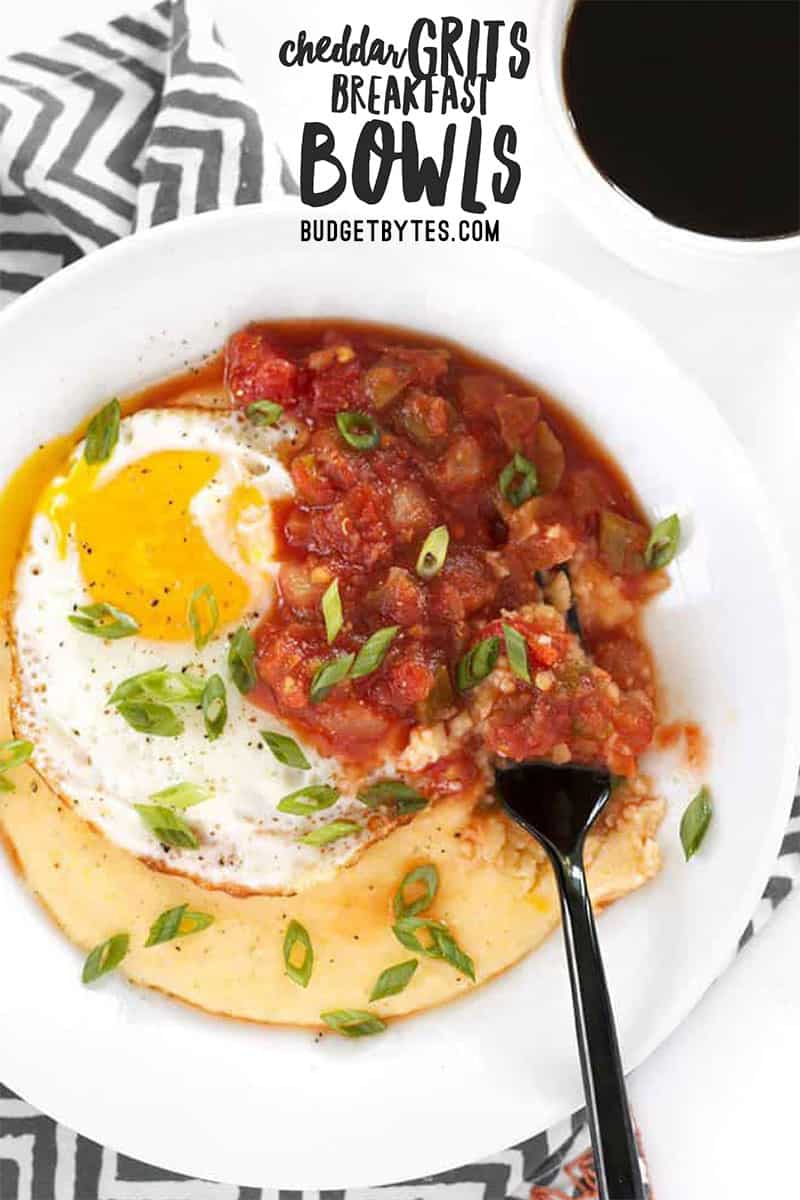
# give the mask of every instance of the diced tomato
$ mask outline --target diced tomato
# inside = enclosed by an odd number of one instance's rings
[[[279,711],[290,712],[307,707],[310,683],[317,665],[329,656],[327,645],[322,631],[315,631],[304,625],[292,624],[282,629],[266,624],[260,627],[257,639],[257,669],[260,677],[270,690]]]
[[[535,497],[507,515],[508,543],[503,555],[504,562],[523,564],[530,573],[562,564],[571,559],[576,549],[576,539],[572,528],[568,523],[568,509],[554,497]]]
[[[639,689],[649,692],[653,689],[653,672],[650,657],[646,649],[638,639],[623,634],[597,642],[593,647],[593,656],[597,664],[609,673],[618,685],[624,690]]]
[[[496,599],[497,607],[501,609],[516,609],[533,602],[537,602],[541,597],[541,590],[534,574],[526,565],[512,559],[513,569],[506,575],[500,576]]]
[[[560,496],[538,495],[528,500],[516,509],[510,508],[506,515],[510,542],[521,543],[543,527],[547,528],[556,524],[570,525],[572,514],[569,506]]]
[[[411,626],[422,623],[425,619],[427,610],[426,594],[421,585],[408,570],[398,566],[392,566],[383,582],[372,592],[368,594],[367,601],[387,624],[399,624],[405,626]]]
[[[265,698],[278,714],[291,723],[300,724],[304,734],[326,754],[333,754],[345,761],[364,761],[400,748],[407,734],[396,713],[380,705],[375,698],[354,694],[354,689],[369,690],[349,681],[340,682],[322,701],[311,704],[309,690],[316,668],[332,655],[323,632],[295,623],[281,629],[265,624],[259,629],[257,639],[257,669],[267,694]],[[345,640],[341,649],[356,648],[353,643]]]
[[[322,596],[330,582],[332,576],[325,568],[310,561],[300,563],[288,561],[281,564],[279,575],[280,592],[284,603],[298,615],[317,614]]]
[[[434,454],[439,453],[446,445],[454,414],[451,405],[441,396],[414,388],[400,400],[393,410],[393,423],[397,432],[405,436],[417,447],[427,453]]]
[[[295,493],[272,509],[282,548],[276,601],[257,629],[258,685],[250,698],[279,716],[324,753],[370,771],[404,746],[414,725],[457,719],[466,705],[481,719],[458,750],[419,774],[416,785],[431,798],[481,785],[482,749],[517,759],[536,757],[604,764],[617,774],[632,774],[653,733],[653,672],[637,627],[638,613],[650,595],[667,583],[664,573],[640,571],[644,528],[622,480],[559,415],[556,435],[548,407],[500,371],[474,370],[456,351],[384,342],[354,326],[313,338],[306,332],[246,330],[229,341],[225,375],[237,406],[273,398],[303,417],[302,437],[285,448]],[[509,671],[503,649],[500,669],[467,694],[454,690],[455,666],[466,650],[488,635],[503,637],[503,624],[514,627],[526,641],[531,682]],[[390,625],[400,629],[379,667],[359,679],[345,678],[323,699],[311,704],[310,685],[316,668],[334,655],[358,651],[373,633]],[[498,492],[499,475],[517,450],[535,463],[539,492],[516,509]],[[342,410],[370,411],[381,432],[378,446],[351,447],[340,432],[334,417]],[[415,567],[425,535],[441,524],[450,532],[444,567],[431,579],[420,579]],[[335,577],[346,619],[332,647],[327,641],[320,600]],[[577,606],[585,643],[567,631],[562,614],[572,598]],[[568,562],[569,576],[552,571]]]
[[[291,472],[300,501],[314,507],[333,503],[343,492],[352,487],[368,473],[369,468],[363,456],[347,447],[337,430],[329,428],[314,432],[307,448],[292,461]]]
[[[421,484],[413,480],[399,480],[390,491],[388,517],[394,532],[401,541],[411,541],[423,532],[427,533],[435,524],[436,510],[433,502]]]
[[[365,397],[363,388],[361,368],[357,360],[346,363],[336,362],[326,369],[314,375],[310,385],[310,402],[312,411],[316,417],[333,414],[343,410],[355,410],[365,407]]]
[[[614,773],[631,774],[635,768],[635,758],[651,741],[653,729],[652,705],[641,692],[620,696],[610,690],[608,676],[598,669],[590,667],[581,671],[575,679],[560,680],[558,670],[549,690],[531,689],[520,683],[513,693],[502,697],[488,717],[488,743],[496,753],[518,760],[561,756],[565,750],[573,761],[590,764],[606,764]]]
[[[308,547],[311,536],[311,516],[309,512],[300,508],[294,508],[288,515],[285,521],[283,532],[288,544],[294,547]]]
[[[540,403],[537,397],[529,396],[517,396],[506,393],[496,399],[495,409],[503,441],[510,452],[519,451],[533,459],[536,442],[536,432],[540,409]]]
[[[362,484],[353,488],[330,508],[313,510],[310,516],[308,547],[318,554],[329,555],[363,567],[373,567],[391,552],[392,537],[383,517],[385,506],[368,486]]]
[[[418,642],[409,641],[393,646],[380,670],[363,681],[367,695],[401,714],[414,715],[416,705],[426,698],[434,682],[434,667],[426,658],[424,649]]]
[[[471,373],[463,376],[458,382],[458,392],[462,410],[468,417],[483,421],[491,421],[494,410],[507,392],[507,384],[496,376],[479,373]]]
[[[509,625],[518,631],[525,640],[528,648],[529,665],[533,668],[549,669],[566,658],[573,637],[564,630],[562,619],[554,611],[551,616],[547,606],[538,606],[535,610],[535,618],[528,620],[515,613],[506,614],[500,619],[492,621],[482,629],[480,637],[499,636],[502,642],[504,637],[503,625]]]
[[[590,757],[595,746],[599,747],[608,741],[613,731],[612,716],[612,706],[604,686],[605,679],[602,673],[588,671],[581,675],[571,693],[572,736],[576,745],[583,743],[589,744],[584,753]]]
[[[526,638],[529,651],[529,658],[533,665],[548,668],[562,661],[567,652],[569,641],[569,635],[550,631],[539,631],[533,630],[527,631],[521,630]]]
[[[596,525],[598,514],[604,508],[613,507],[614,493],[610,482],[606,475],[594,467],[585,467],[571,472],[566,488],[570,506],[577,520],[587,529],[592,530]]]
[[[291,404],[296,398],[297,366],[271,346],[265,335],[253,330],[244,330],[233,335],[227,343],[225,355],[225,381],[235,407],[244,408],[259,400],[269,400],[284,404]]]
[[[503,706],[489,718],[487,742],[491,750],[500,755],[519,761],[548,757],[556,745],[568,742],[572,725],[568,698],[563,695],[538,692],[530,692],[530,697],[524,705]]]
[[[450,441],[443,460],[431,471],[439,486],[447,492],[458,492],[476,488],[489,474],[489,463],[482,452],[481,445],[477,438],[470,434],[460,434],[453,437]]]
[[[325,473],[319,455],[312,451],[308,451],[293,459],[291,466],[291,474],[300,502],[316,507],[330,504],[334,502],[339,493],[331,478]]]
[[[305,718],[311,729],[322,735],[327,752],[345,760],[371,759],[379,752],[390,753],[402,727],[398,727],[396,716],[369,702],[348,694],[348,684],[334,690],[326,700],[305,713]]]
[[[372,409],[379,411],[389,406],[402,392],[411,381],[412,373],[410,368],[401,363],[386,359],[374,364],[365,374],[363,382],[365,394]]]
[[[479,769],[473,757],[464,752],[457,752],[437,760],[423,771],[411,776],[413,782],[423,794],[430,797],[434,796],[441,797],[457,794],[465,791],[479,780]]]
[[[561,496],[534,496],[518,508],[507,513],[508,543],[503,556],[505,563],[522,563],[529,572],[545,570],[569,561],[576,551],[577,543],[573,517],[568,505]]]
[[[433,387],[441,377],[448,373],[450,356],[449,351],[443,348],[424,349],[398,346],[388,346],[386,352],[388,358],[408,369],[412,381],[425,388]]]
[[[497,579],[487,567],[485,560],[472,552],[456,548],[449,553],[443,568],[429,585],[429,601],[432,615],[443,621],[460,622],[490,603],[494,598],[497,586]]]

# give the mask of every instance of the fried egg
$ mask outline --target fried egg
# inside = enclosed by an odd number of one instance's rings
[[[61,797],[113,842],[159,868],[188,875],[203,883],[236,891],[290,892],[331,874],[368,839],[363,808],[345,788],[334,760],[323,758],[293,733],[311,767],[307,771],[279,763],[261,738],[261,730],[290,732],[232,684],[227,665],[230,636],[240,626],[253,628],[272,600],[277,564],[271,502],[292,494],[292,481],[278,454],[281,442],[296,437],[298,429],[284,420],[278,428],[255,427],[242,416],[187,409],[147,409],[122,419],[118,441],[106,462],[87,464],[82,442],[38,501],[17,568],[11,613],[15,676],[14,722],[17,734],[35,743],[34,764]],[[185,728],[179,736],[152,736],[133,729],[109,700],[120,682],[162,666],[171,672],[218,673],[226,683],[228,714],[223,734],[210,740],[199,704],[187,704],[179,710]],[[194,850],[162,845],[134,807],[181,782],[196,785],[209,797],[180,813],[200,842]],[[138,632],[113,640],[84,633],[67,620],[81,605],[110,604],[136,620]],[[321,814],[305,817],[280,812],[276,805],[288,793],[314,783],[336,786],[341,798]],[[211,640],[198,651],[187,615],[190,598],[199,587],[211,590],[219,608],[219,624]],[[298,839],[315,826],[353,815],[359,809],[359,831],[322,849],[301,844]]]

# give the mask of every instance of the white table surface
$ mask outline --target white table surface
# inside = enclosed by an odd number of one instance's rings
[[[800,898],[792,897],[665,1045],[630,1078],[630,1093],[643,1133],[658,1200],[700,1200],[793,1194],[798,1184],[793,1155],[800,1060]],[[696,293],[648,278],[618,260],[592,240],[539,184],[524,99],[535,100],[531,78],[511,95],[499,85],[491,107],[492,121],[511,120],[518,128],[525,178],[512,212],[503,214],[504,237],[635,314],[678,362],[706,388],[744,446],[781,515],[796,587],[800,590],[800,284],[758,295],[747,289],[718,296]],[[296,0],[290,5],[272,5],[260,0],[211,0],[221,29],[288,160],[296,172],[302,123],[307,119],[324,120],[328,107],[325,69],[286,70],[276,64],[277,45],[299,29],[335,35],[346,21],[358,29],[365,20],[383,37],[405,28],[420,14],[529,18],[535,1],[495,0],[491,6],[458,0],[394,1],[385,9],[363,0]],[[119,14],[123,0],[26,0],[26,4],[4,4],[0,35],[0,57],[20,49],[42,49],[58,35]]]

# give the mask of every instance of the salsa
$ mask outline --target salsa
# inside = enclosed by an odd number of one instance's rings
[[[249,697],[345,763],[366,771],[406,749],[413,731],[443,726],[451,736],[445,752],[420,770],[429,791],[447,791],[476,776],[478,749],[503,756],[605,764],[613,773],[630,776],[654,733],[655,673],[638,624],[643,603],[667,584],[663,572],[647,568],[646,551],[650,530],[626,478],[585,430],[529,383],[450,344],[382,325],[311,321],[253,325],[231,336],[224,355],[225,383],[233,406],[246,410],[267,401],[302,427],[288,458],[296,496],[276,507],[280,565],[276,601],[254,631],[259,683]],[[322,601],[335,581],[341,618],[331,644]],[[464,664],[471,652],[495,659],[485,676],[467,681]],[[428,535],[444,528],[445,555],[422,563]],[[527,667],[521,674],[509,659],[509,627]],[[337,679],[329,689],[319,686],[322,669]],[[359,674],[358,664],[366,657],[374,665]]]

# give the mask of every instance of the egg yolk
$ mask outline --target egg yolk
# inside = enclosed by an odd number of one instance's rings
[[[85,586],[93,601],[110,603],[137,619],[141,636],[164,641],[189,641],[192,637],[187,613],[194,590],[208,584],[218,603],[221,625],[241,619],[250,599],[249,585],[213,551],[189,510],[192,500],[212,479],[221,465],[218,456],[200,451],[162,451],[126,466],[100,487],[96,482],[101,468],[77,459],[67,476],[50,486],[39,505],[55,528],[61,553],[65,555],[70,531],[78,552]],[[253,516],[258,505],[263,529],[263,500],[254,488],[242,488],[220,502],[227,506],[223,519],[230,542],[241,554],[243,533],[236,527],[244,510]]]

